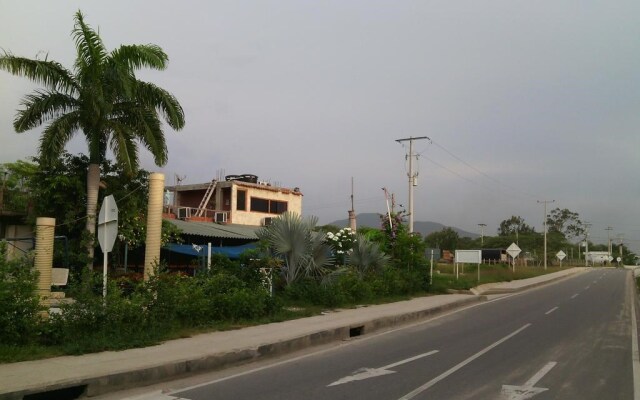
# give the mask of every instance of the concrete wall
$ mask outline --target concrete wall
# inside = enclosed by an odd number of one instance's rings
[[[288,189],[280,190],[278,188],[266,187],[262,188],[235,184],[232,188],[232,201],[230,215],[231,222],[236,224],[260,226],[264,218],[269,217],[277,217],[278,214],[267,213],[263,212],[256,212],[251,210],[251,198],[255,197],[263,199],[273,200],[287,202],[287,210],[298,214],[302,214],[302,195],[298,192],[294,192]],[[237,210],[237,190],[246,190],[246,211]]]

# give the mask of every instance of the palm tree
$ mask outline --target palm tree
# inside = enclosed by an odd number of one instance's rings
[[[39,151],[41,162],[50,162],[62,154],[64,147],[76,133],[82,132],[86,138],[90,163],[87,174],[87,214],[86,227],[91,239],[87,247],[90,266],[92,265],[101,161],[105,158],[107,149],[111,149],[117,161],[129,175],[138,169],[139,160],[136,142],[140,142],[149,150],[158,166],[166,164],[168,157],[164,134],[159,115],[175,130],[181,129],[185,123],[183,109],[175,97],[163,89],[151,83],[141,81],[136,78],[135,71],[144,67],[164,71],[168,62],[168,56],[157,45],[122,45],[111,52],[107,51],[98,33],[85,23],[82,13],[78,11],[75,15],[75,22],[72,35],[78,52],[72,72],[53,60],[29,59],[15,56],[6,52],[0,56],[0,68],[14,75],[26,77],[46,87],[26,96],[14,119],[14,128],[19,134],[46,123],[41,137]]]
[[[269,226],[258,230],[257,235],[260,239],[265,241],[274,253],[282,258],[284,263],[283,272],[287,286],[302,277],[324,274],[323,268],[333,262],[330,255],[331,247],[324,242],[324,235],[313,232],[318,220],[314,216],[304,219],[296,213],[288,211],[275,218]]]
[[[350,266],[355,269],[359,276],[361,277],[371,271],[379,271],[391,261],[389,256],[382,252],[378,244],[371,241],[361,234],[357,234],[356,239],[347,261]]]

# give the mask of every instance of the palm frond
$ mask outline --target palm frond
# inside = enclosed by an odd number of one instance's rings
[[[185,122],[184,111],[176,98],[167,91],[151,83],[141,81],[137,81],[136,90],[136,99],[149,107],[159,110],[162,114],[165,121],[174,129],[178,130],[184,128]]]
[[[41,161],[46,165],[50,164],[55,159],[62,154],[65,146],[77,132],[81,129],[79,112],[74,111],[59,117],[45,128],[41,137],[39,151]]]
[[[118,162],[124,169],[127,174],[133,174],[139,169],[139,160],[138,151],[135,140],[135,132],[125,125],[112,121],[109,125],[112,133],[111,136],[110,147],[113,151]]]
[[[285,266],[285,280],[290,284],[303,276],[320,276],[325,272],[324,267],[329,261],[328,250],[325,245],[312,237],[311,232],[317,223],[317,217],[311,217],[303,220],[297,213],[286,212],[273,220],[271,225],[256,232],[259,238],[267,242],[272,251],[283,259]]]
[[[137,70],[143,68],[148,68],[158,70],[162,70],[166,69],[168,61],[168,56],[159,46],[151,44],[146,45],[122,45],[118,48],[112,51],[109,58],[114,63],[120,65],[127,65],[130,69]]]
[[[20,104],[24,107],[18,111],[14,123],[15,132],[24,132],[65,114],[73,110],[77,109],[78,104],[76,99],[68,95],[59,92],[38,90],[31,94],[26,96]]]
[[[85,76],[94,76],[104,62],[107,56],[106,50],[101,38],[97,32],[84,22],[84,17],[80,10],[75,13],[75,21],[74,28],[72,32],[77,51],[76,65],[76,70],[81,72]],[[89,70],[93,73],[86,74]]]
[[[114,115],[120,115],[114,120],[119,123],[128,127],[132,134],[131,140],[138,139],[150,152],[153,155],[156,165],[161,166],[165,165],[168,159],[168,151],[162,126],[154,109],[147,109],[134,103],[120,103],[114,110]]]
[[[40,60],[36,60],[13,56],[9,53],[5,52],[0,57],[0,69],[4,70],[14,75],[26,77],[36,83],[41,84],[53,90],[58,90],[68,93],[72,93],[77,91],[78,86],[71,72],[55,61]]]
[[[356,235],[356,241],[348,257],[347,262],[352,267],[361,275],[369,271],[382,269],[389,262],[390,257],[381,251],[379,245],[371,241],[361,234]]]

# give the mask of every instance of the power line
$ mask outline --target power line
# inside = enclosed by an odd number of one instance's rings
[[[457,160],[478,173],[496,184],[500,186],[505,187],[531,198],[535,198],[540,197],[535,195],[519,189],[515,187],[505,183],[487,174],[451,152],[442,145],[436,142],[432,143],[450,156]]]

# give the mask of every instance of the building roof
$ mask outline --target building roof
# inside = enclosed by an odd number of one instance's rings
[[[234,185],[238,186],[254,188],[258,189],[297,195],[303,196],[298,187],[292,189],[278,186],[272,186],[271,184],[255,183],[247,182],[239,180],[232,180],[230,181],[218,181],[217,184],[220,187],[229,187]],[[197,190],[207,190],[211,183],[198,183],[196,184],[188,184],[176,186],[165,186],[166,190],[182,192]]]
[[[173,224],[185,234],[214,238],[240,239],[259,240],[255,232],[261,227],[233,224],[222,224],[209,222],[193,221],[185,221],[177,219],[167,219],[167,221]]]

